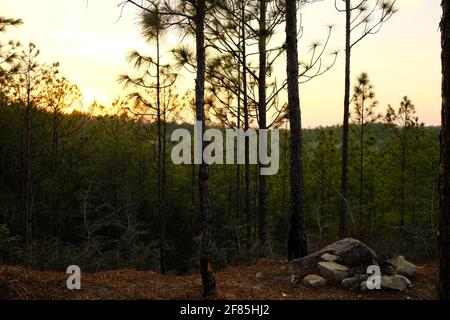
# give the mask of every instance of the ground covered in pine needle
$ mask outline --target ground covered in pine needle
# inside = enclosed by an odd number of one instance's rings
[[[163,275],[154,272],[138,271],[130,269],[91,273],[82,273],[80,290],[68,290],[66,286],[67,274],[62,272],[48,272],[27,270],[23,268],[0,266],[0,298],[5,299],[200,299],[202,290],[199,275],[187,275],[183,276]],[[329,286],[321,289],[306,288],[303,284],[291,285],[287,262],[273,260],[261,260],[258,264],[248,266],[230,267],[216,273],[218,286],[219,298],[224,300],[297,299],[437,299],[436,293],[437,271],[435,265],[431,264],[422,265],[418,269],[417,276],[413,279],[414,287],[403,293],[388,291],[365,291],[355,290],[351,291]],[[262,272],[263,277],[259,279],[255,278],[257,272]]]

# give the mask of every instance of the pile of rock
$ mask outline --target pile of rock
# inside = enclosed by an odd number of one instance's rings
[[[324,287],[328,284],[336,285],[346,289],[356,289],[367,290],[377,286],[373,271],[378,268],[380,289],[403,291],[412,286],[412,282],[408,279],[415,276],[417,267],[413,263],[409,262],[402,256],[393,257],[385,261],[379,266],[377,256],[374,251],[360,241],[352,238],[347,238],[333,243],[314,253],[300,259],[294,260],[290,263],[291,280],[295,285],[301,278],[304,285],[315,288],[320,287]],[[366,273],[369,267],[373,269],[370,274]]]

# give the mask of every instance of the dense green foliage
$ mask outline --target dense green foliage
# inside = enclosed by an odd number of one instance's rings
[[[52,112],[33,109],[32,169],[33,241],[31,260],[24,255],[22,202],[23,130],[23,117],[25,109],[22,105],[2,99],[0,109],[0,263],[27,264],[46,269],[61,269],[76,263],[86,270],[94,270],[127,267],[158,270],[158,234],[156,151],[156,126],[124,115],[104,116],[89,116],[76,113],[61,115],[61,128],[77,128],[60,137],[56,167],[52,165]],[[416,259],[433,258],[435,229],[438,150],[438,128],[417,126],[407,131],[412,142],[408,144],[405,176],[400,179],[399,144],[396,133],[401,128],[392,124],[378,123],[367,126],[368,144],[364,158],[365,176],[364,200],[363,211],[359,206],[359,155],[357,135],[358,128],[355,124],[351,144],[348,205],[351,224],[348,234],[360,238],[383,254],[400,253],[411,255]],[[338,233],[340,137],[341,126],[304,130],[305,155],[306,223],[310,244],[315,247],[336,239]],[[199,227],[197,184],[197,167],[190,165],[175,165],[171,163],[169,146],[167,161],[167,267],[178,272],[196,271],[199,249]],[[236,174],[236,165],[212,165],[210,177],[211,204],[215,215],[215,258],[218,266],[248,262],[255,258],[254,239],[246,239],[244,220],[236,221],[236,196]],[[289,213],[289,180],[288,131],[282,130],[280,137],[280,169],[277,175],[269,177],[270,192],[269,200],[268,234],[273,255],[283,257],[286,253],[286,237]],[[257,169],[252,166],[253,218],[256,211]],[[405,189],[404,228],[400,224],[401,204],[400,200],[401,180]],[[170,124],[167,129],[169,139],[171,130],[180,125]],[[52,168],[56,168],[54,175],[56,188],[52,188]],[[56,199],[58,217],[55,212],[52,199]],[[256,236],[256,219],[252,234]]]

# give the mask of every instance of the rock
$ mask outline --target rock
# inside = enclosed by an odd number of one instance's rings
[[[357,276],[360,281],[365,281],[369,278],[369,274],[365,273],[361,274]]]
[[[327,253],[326,253],[322,255],[320,259],[323,261],[330,262],[335,262],[339,260],[341,258],[338,256]]]
[[[298,277],[294,275],[291,275],[290,280],[290,281],[293,285],[297,285],[300,281]]]
[[[399,256],[392,259],[392,264],[396,269],[398,274],[408,277],[413,277],[416,273],[417,267],[412,263],[408,261],[402,256]]]
[[[323,255],[327,253],[331,255],[340,256],[340,263],[352,269],[363,269],[370,265],[377,264],[377,257],[374,251],[360,241],[352,238],[347,238],[335,242],[327,246],[316,252],[310,254],[305,257],[291,261],[289,265],[289,269],[291,273],[299,275],[305,275],[318,272],[318,263]]]
[[[393,275],[395,276],[382,276],[381,279],[381,285],[383,289],[388,289],[393,290],[400,291],[402,292],[406,290],[408,286],[407,281],[406,283],[405,278],[397,275]]]
[[[344,279],[350,277],[351,272],[350,271],[347,267],[337,263],[333,262],[319,262],[318,265],[319,270],[321,275],[327,279],[337,283],[339,283]]]
[[[325,279],[322,277],[314,274],[310,274],[303,279],[303,284],[306,286],[314,288],[320,287],[324,287],[326,284],[326,279]]]
[[[402,278],[405,282],[409,288],[413,287],[413,285],[411,281],[406,277],[402,275],[395,275],[398,277]]]
[[[367,283],[367,281],[362,281],[360,284],[360,288],[363,292],[364,291],[368,290]]]
[[[383,262],[380,267],[382,274],[387,275],[393,275],[396,273],[396,269],[395,267],[390,260],[387,260]]]
[[[354,276],[356,277],[347,278],[343,279],[341,283],[342,286],[346,289],[354,289],[359,288],[361,280],[360,279],[358,276]]]
[[[349,239],[344,239],[337,242],[335,244],[339,243],[339,245],[333,254],[340,256],[342,263],[347,266],[361,266],[366,267],[370,265],[377,264],[377,256],[375,252],[359,240],[348,238]]]
[[[359,287],[362,291],[368,290],[367,283],[369,276],[368,274],[361,274],[354,277],[348,279],[355,279],[354,281],[358,280],[357,285],[354,286],[356,287],[352,287],[355,289]],[[347,280],[349,281],[351,280]],[[349,283],[348,285],[350,285]]]
[[[257,272],[255,276],[256,276],[256,279],[263,279],[264,277],[264,276],[262,272]]]

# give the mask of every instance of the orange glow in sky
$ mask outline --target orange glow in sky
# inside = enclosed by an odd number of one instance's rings
[[[23,43],[34,42],[41,50],[43,62],[61,62],[61,73],[81,87],[87,104],[95,99],[107,105],[122,92],[122,88],[116,81],[117,76],[127,71],[126,54],[134,48],[147,53],[153,53],[140,34],[136,19],[137,11],[130,6],[126,7],[120,19],[119,1],[113,0],[40,0],[5,0],[0,3],[0,11],[3,16],[23,19],[24,25],[7,33],[5,39],[20,39]],[[368,72],[373,83],[380,103],[379,112],[384,112],[388,103],[397,106],[404,95],[408,95],[416,105],[420,120],[430,125],[438,125],[440,121],[440,43],[439,22],[441,13],[440,0],[397,0],[399,12],[385,24],[379,33],[364,40],[352,52],[352,80],[363,71]],[[334,0],[324,0],[308,6],[302,12],[304,35],[300,42],[300,56],[312,41],[323,39],[326,25],[332,24],[336,26],[329,48],[340,50],[337,63],[327,74],[301,87],[302,119],[305,127],[339,124],[342,120],[344,65],[344,15],[336,12],[334,8]],[[164,44],[168,50],[174,47],[179,39],[174,35],[170,35]],[[281,62],[276,72],[282,75],[286,67]],[[194,84],[192,79],[186,77],[182,82]]]

